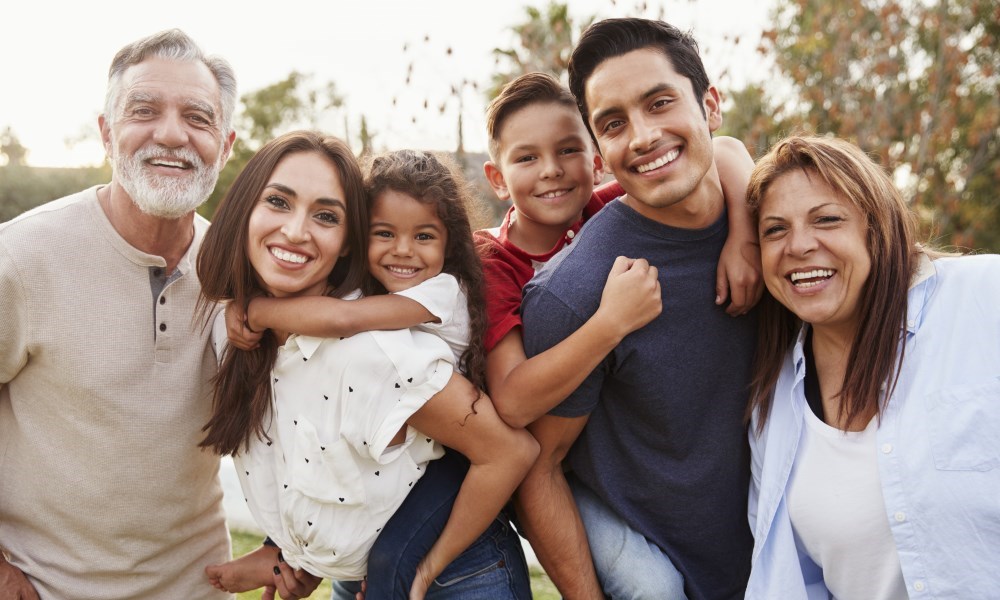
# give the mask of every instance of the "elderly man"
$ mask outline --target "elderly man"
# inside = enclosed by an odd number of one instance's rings
[[[172,29],[129,44],[117,54],[110,68],[105,110],[98,123],[113,168],[112,182],[49,203],[0,226],[0,463],[0,598],[226,598],[228,594],[212,589],[203,573],[204,565],[229,559],[230,549],[218,480],[219,457],[197,448],[210,410],[210,380],[217,366],[206,327],[193,315],[200,288],[194,261],[208,223],[193,212],[210,194],[235,140],[231,125],[237,85],[229,63],[206,55],[183,33]]]

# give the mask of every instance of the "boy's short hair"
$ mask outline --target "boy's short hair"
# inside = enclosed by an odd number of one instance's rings
[[[585,96],[585,88],[587,81],[600,64],[609,59],[624,55],[632,51],[649,48],[662,52],[671,63],[675,71],[690,80],[696,99],[700,101],[709,87],[709,80],[700,56],[697,43],[691,34],[680,30],[674,26],[662,21],[637,18],[615,18],[596,22],[585,30],[573,52],[568,66],[569,76],[569,88],[574,96],[588,131],[594,136],[590,127],[588,109]]]
[[[577,103],[572,94],[552,75],[540,72],[532,72],[520,76],[506,84],[499,95],[491,101],[486,112],[489,143],[488,147],[491,159],[497,162],[500,151],[500,137],[503,125],[506,119],[516,112],[529,105],[543,103],[554,103],[573,108]]]

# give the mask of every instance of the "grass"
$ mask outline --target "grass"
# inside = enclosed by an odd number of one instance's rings
[[[532,567],[530,571],[533,598],[537,600],[558,600],[560,596],[555,587],[544,572],[540,568]],[[233,545],[233,554],[235,558],[250,552],[260,546],[261,538],[260,534],[249,533],[237,530],[232,530],[231,534]],[[309,598],[313,600],[329,600],[332,592],[329,580],[325,580]],[[254,591],[237,594],[238,600],[259,600],[261,596],[261,590]]]

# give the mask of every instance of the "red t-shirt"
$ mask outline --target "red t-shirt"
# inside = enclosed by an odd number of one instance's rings
[[[508,211],[499,227],[477,231],[474,235],[476,246],[482,261],[486,286],[487,326],[484,349],[489,352],[515,327],[521,326],[520,308],[523,288],[540,268],[560,250],[570,244],[584,223],[608,203],[625,193],[616,180],[597,187],[584,209],[582,218],[566,231],[562,239],[549,251],[543,254],[531,255],[515,245],[506,237],[514,210],[513,205]]]

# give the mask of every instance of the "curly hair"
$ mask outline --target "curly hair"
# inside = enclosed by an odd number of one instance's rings
[[[485,388],[485,352],[484,339],[486,324],[484,277],[481,263],[474,244],[470,216],[475,219],[481,209],[457,166],[448,159],[424,151],[402,150],[380,154],[371,158],[366,166],[364,181],[370,204],[382,193],[390,190],[408,195],[421,202],[433,205],[447,232],[447,238],[443,271],[455,277],[463,288],[467,297],[470,326],[470,340],[458,366],[475,386],[481,390]],[[386,292],[371,276],[363,287],[365,294]]]

